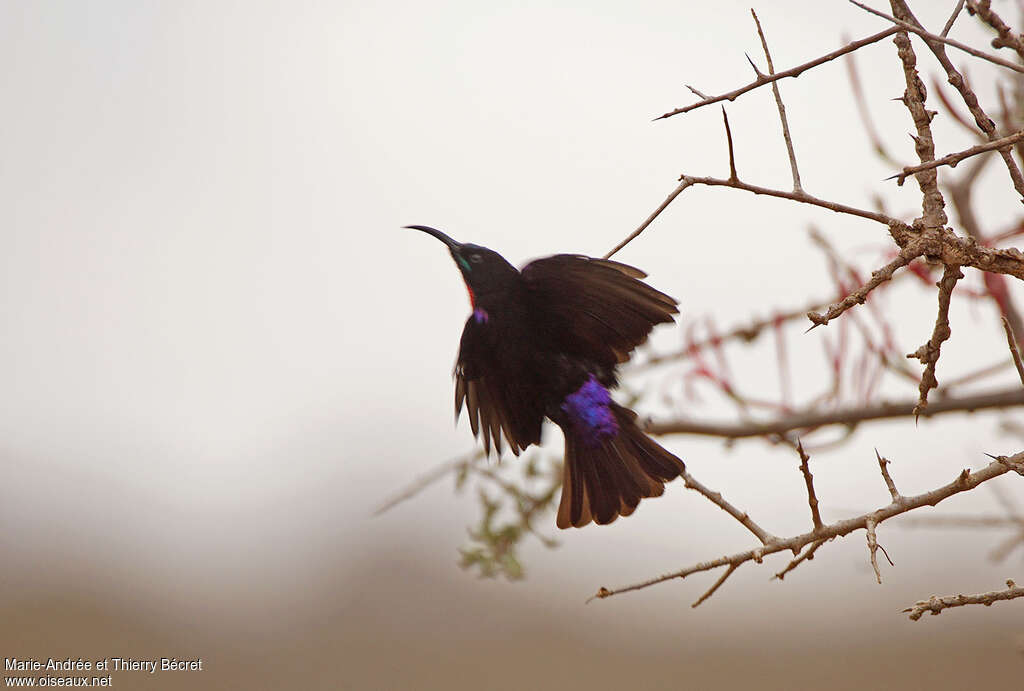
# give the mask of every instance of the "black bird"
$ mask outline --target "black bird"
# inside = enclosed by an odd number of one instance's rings
[[[540,441],[543,418],[548,417],[562,429],[565,440],[563,486],[557,518],[558,528],[581,527],[592,521],[602,525],[632,513],[642,498],[662,495],[665,484],[686,470],[683,462],[648,437],[636,424],[636,413],[612,401],[609,391],[618,385],[616,369],[659,323],[672,323],[677,301],[640,281],[647,275],[634,267],[608,260],[564,253],[532,261],[519,271],[496,252],[478,245],[457,242],[439,230],[425,226],[406,226],[433,236],[447,246],[465,281],[473,311],[463,330],[454,376],[456,417],[465,403],[474,436],[481,436],[488,455],[492,439],[500,456],[503,434],[514,454]]]

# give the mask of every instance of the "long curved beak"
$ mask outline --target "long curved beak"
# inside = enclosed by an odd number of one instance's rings
[[[426,233],[446,244],[451,251],[455,251],[459,249],[462,244],[454,240],[443,232],[431,227],[419,225],[412,225],[408,226],[405,226],[406,229],[415,229]]]

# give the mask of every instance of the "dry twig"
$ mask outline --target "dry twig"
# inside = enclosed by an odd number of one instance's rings
[[[892,499],[893,503],[898,503],[902,498],[895,486],[894,482],[888,470],[887,466],[890,462],[889,460],[881,456],[877,449],[875,449],[878,462],[880,467],[880,471]]]
[[[638,228],[604,255],[603,259],[608,259],[641,234],[689,185],[684,183],[677,186],[668,196],[647,218]]]
[[[912,32],[922,37],[927,42],[949,45],[969,54],[997,65],[1019,72],[1024,73],[1024,66],[1019,65],[989,54],[957,41],[941,35],[937,35],[927,31],[915,20],[911,22],[905,21],[889,15],[854,0],[848,0],[853,4],[870,13],[885,19],[893,23],[901,29]]]
[[[823,412],[816,409],[763,422],[756,421],[733,423],[708,423],[682,419],[648,423],[645,430],[655,435],[680,434],[699,435],[735,439],[757,437],[774,437],[830,425],[852,426],[870,420],[905,417],[912,415],[917,404],[908,401],[837,409]],[[972,412],[985,409],[1006,408],[1024,405],[1024,391],[1019,386],[1011,389],[988,393],[942,398],[929,404],[928,408],[920,412],[921,417],[926,418],[940,414],[962,412]]]
[[[902,610],[904,613],[908,613],[911,620],[916,621],[920,619],[925,612],[929,612],[933,615],[937,615],[945,609],[973,604],[991,605],[995,602],[1024,597],[1024,587],[1016,586],[1015,581],[1007,579],[1007,590],[995,591],[974,595],[962,595],[939,597],[932,596],[928,601],[919,601],[912,607]]]
[[[785,106],[782,100],[777,81],[772,81],[772,88],[781,121],[782,131],[788,154],[793,182],[793,191],[797,193],[803,192],[794,149],[787,120]],[[765,56],[770,77],[775,74],[774,67],[766,39],[760,22],[755,11],[751,8],[751,13],[756,24],[758,33]],[[754,66],[755,71],[758,78],[764,78],[763,74]],[[731,139],[730,141],[730,153],[731,151]]]
[[[927,91],[917,71],[917,58],[907,34],[902,31],[896,34],[894,40],[903,68],[906,87],[902,101],[911,114],[917,133],[914,139],[915,149],[921,163],[926,164],[934,160],[935,149],[930,124],[936,112],[927,110],[925,106]],[[916,176],[922,194],[923,224],[925,228],[933,229],[943,227],[947,219],[943,210],[944,201],[937,185],[937,175],[934,169],[926,169]]]
[[[788,565],[781,571],[777,573],[773,576],[773,580],[783,580],[786,574],[795,569],[801,563],[806,560],[813,560],[815,553],[827,540],[819,540],[814,542],[804,551],[797,557],[790,561]]]
[[[688,112],[715,103],[727,100],[731,101],[752,90],[787,77],[797,77],[805,71],[857,50],[862,47],[879,41],[899,31],[898,27],[894,27],[881,32],[853,42],[837,50],[820,57],[797,66],[770,76],[761,75],[753,82],[741,88],[716,96],[705,96],[691,87],[687,87],[702,98],[702,101],[680,108],[674,109],[654,119],[663,119]]]
[[[948,315],[950,302],[953,289],[958,280],[964,277],[957,265],[946,265],[942,278],[937,285],[939,289],[938,301],[939,305],[938,314],[931,338],[915,352],[907,355],[908,358],[917,358],[925,367],[919,387],[919,400],[914,409],[914,415],[919,416],[928,404],[928,392],[939,385],[934,373],[940,356],[942,343],[950,338],[951,332]]]
[[[808,497],[808,501],[811,514],[813,527],[815,531],[821,530],[823,526],[819,510],[818,501],[813,484],[813,476],[810,471],[809,466],[809,457],[804,450],[801,442],[798,439],[797,446],[797,450],[801,459],[800,469],[805,481]]]
[[[906,21],[901,22],[923,37],[926,43],[947,74],[947,80],[960,94],[974,118],[977,125],[990,142],[999,139],[994,123],[981,107],[975,94],[958,70],[953,66],[942,44],[950,41],[924,31],[904,0],[892,0],[894,9],[900,17]],[[1014,187],[1020,195],[1024,196],[1024,177],[1009,151],[1004,150],[999,152],[1004,162]],[[1001,59],[991,58],[994,62],[1019,72],[1024,72],[1024,67]]]
[[[699,482],[689,473],[689,472],[685,471],[681,474],[687,488],[696,491],[731,515],[759,539],[764,544],[777,539],[768,533],[750,518],[746,512],[742,512],[730,503],[718,492],[711,490]]]
[[[887,180],[896,179],[898,185],[902,185],[908,176],[913,175],[922,171],[936,168],[946,165],[954,169],[961,161],[976,155],[1011,146],[1024,139],[1024,129],[1005,137],[969,148],[920,165],[904,167],[900,173],[890,176]]]
[[[963,8],[965,4],[965,0],[958,0],[956,7],[944,26],[940,35],[943,37],[947,37],[952,27]]]
[[[855,305],[864,304],[869,293],[883,283],[892,279],[894,272],[900,268],[904,267],[923,253],[922,249],[915,245],[906,247],[901,250],[896,258],[880,269],[872,272],[871,279],[839,302],[834,304],[823,314],[810,311],[806,315],[813,324],[808,330],[827,324],[833,319],[839,316]]]
[[[705,601],[717,591],[717,590],[733,572],[740,567],[737,565],[730,565],[729,567],[715,583],[697,600],[690,607],[695,608]]]
[[[1010,28],[991,8],[991,0],[970,0],[967,4],[969,13],[975,14],[986,24],[998,32],[998,37],[992,40],[993,47],[997,48],[1010,47],[1024,60],[1024,39]]]
[[[1004,316],[1001,321],[1003,325],[1010,353],[1022,384],[1024,384],[1024,365],[1022,362],[1021,355],[1008,319]]]
[[[601,587],[592,598],[602,599],[615,595],[645,588],[670,580],[726,566],[731,574],[736,568],[750,561],[761,563],[765,556],[784,551],[791,551],[795,555],[809,544],[844,536],[861,529],[867,530],[869,522],[874,527],[891,518],[925,506],[934,506],[950,497],[973,488],[1010,471],[1010,467],[999,461],[995,461],[973,473],[966,469],[948,484],[923,494],[907,497],[871,512],[827,525],[821,531],[813,531],[787,538],[776,538],[756,548],[704,562],[648,580],[613,589]],[[1024,451],[1006,460],[1012,463],[1021,463],[1024,459]]]
[[[882,580],[877,560],[877,554],[878,546],[876,534],[876,523],[874,519],[869,517],[865,520],[866,539],[869,552],[870,562],[877,579],[877,583],[881,584]]]

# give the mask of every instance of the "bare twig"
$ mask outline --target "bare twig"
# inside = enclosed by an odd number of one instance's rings
[[[783,580],[786,574],[792,571],[801,563],[806,560],[813,560],[814,554],[826,541],[824,539],[813,542],[808,549],[804,551],[797,557],[790,561],[788,565],[781,571],[777,573],[773,576],[773,580]]]
[[[645,429],[655,435],[682,434],[709,436],[730,439],[779,436],[830,425],[852,426],[870,420],[905,417],[913,414],[917,402],[881,403],[877,405],[845,408],[822,412],[816,409],[764,422],[718,423],[708,423],[688,420],[670,420],[649,423]],[[926,418],[940,414],[960,412],[972,412],[985,409],[1014,407],[1024,405],[1024,391],[1019,386],[1009,390],[958,397],[948,397],[933,401],[921,413],[921,417]]]
[[[1009,470],[1011,470],[1024,477],[1024,462],[1014,457],[998,456],[990,454],[985,454],[994,459],[999,463],[1005,466]]]
[[[700,598],[690,606],[694,609],[706,600],[717,591],[717,590],[733,572],[739,568],[739,564],[734,564],[729,566],[727,570],[722,575]]]
[[[1013,580],[1007,579],[1007,590],[995,591],[974,595],[964,595],[948,596],[939,598],[934,596],[925,601],[919,601],[912,607],[903,610],[904,613],[908,613],[911,620],[916,621],[920,619],[925,612],[929,612],[933,615],[937,615],[945,609],[975,604],[989,606],[995,602],[1024,597],[1024,587],[1016,586]]]
[[[780,118],[784,140],[787,148],[793,181],[793,191],[799,193],[803,191],[793,145],[788,125],[785,107],[783,103],[777,81],[772,81],[772,87],[773,93],[777,106]],[[760,22],[755,11],[751,8],[751,13],[756,24],[758,33],[766,59],[769,75],[775,75],[773,63],[766,39]]]
[[[990,0],[970,0],[967,6],[970,13],[975,14],[986,24],[998,32],[998,37],[992,41],[993,47],[998,48],[1008,47],[1016,51],[1020,57],[1024,59],[1024,41],[1020,35],[1015,33],[990,7]]]
[[[810,471],[809,466],[809,457],[804,450],[801,442],[798,439],[797,446],[797,450],[801,459],[800,469],[805,481],[808,497],[808,501],[811,514],[813,527],[815,531],[821,530],[823,526],[820,515],[818,501],[813,484],[813,476]]]
[[[747,191],[759,195],[764,195],[787,199],[817,206],[836,212],[860,217],[875,221],[889,226],[907,226],[903,222],[882,213],[866,210],[818,198],[803,192],[795,192],[772,189],[741,182],[709,177],[698,177],[682,174],[679,179],[686,186],[694,185],[721,186]]]
[[[916,417],[928,406],[928,394],[931,389],[936,388],[938,384],[935,374],[937,363],[940,356],[942,343],[950,338],[951,332],[948,315],[952,292],[957,281],[963,278],[963,274],[956,265],[945,265],[943,276],[937,285],[939,289],[938,297],[939,309],[932,335],[928,342],[923,345],[916,351],[907,355],[908,358],[917,358],[925,367],[919,387],[919,402],[913,411]]]
[[[893,38],[903,67],[906,87],[902,100],[912,117],[917,133],[914,139],[915,149],[921,163],[925,164],[935,159],[934,146],[930,123],[936,112],[927,110],[925,106],[927,91],[917,72],[917,58],[907,34],[901,31]],[[944,211],[944,201],[937,185],[937,173],[932,169],[926,169],[915,177],[922,193],[923,225],[927,228],[938,228],[944,226],[947,220]]]
[[[925,506],[933,506],[952,496],[971,489],[989,480],[1009,472],[1009,468],[998,460],[973,473],[966,469],[957,476],[951,483],[920,495],[906,497],[899,503],[892,503],[872,512],[826,525],[821,531],[813,531],[783,539],[776,539],[756,548],[704,562],[648,580],[613,589],[602,588],[592,597],[601,599],[626,592],[643,589],[666,581],[725,566],[738,566],[750,561],[761,563],[765,556],[784,551],[790,551],[796,554],[807,544],[847,535],[857,530],[866,529],[869,521],[875,526],[891,518]],[[1013,457],[1013,462],[1024,461],[1024,451]]]
[[[1007,319],[1004,315],[1002,322],[1007,340],[1007,343],[1015,366],[1022,384],[1024,384],[1024,364],[1022,364],[1021,354],[1015,340],[1013,332]]]
[[[759,75],[755,81],[743,87],[717,96],[703,97],[702,101],[668,112],[654,119],[663,119],[694,110],[701,107],[726,100],[731,101],[748,92],[769,83],[788,77],[797,77],[805,71],[863,47],[879,41],[895,33],[900,29],[892,28],[853,42],[837,50],[820,57],[779,73],[769,76]]]
[[[875,449],[877,458],[884,481],[894,503],[898,503],[902,498],[896,488],[893,480],[886,466],[891,462],[889,460],[881,456],[877,449]]]
[[[976,95],[949,59],[942,43],[950,40],[920,33],[922,27],[903,0],[891,0],[894,9],[900,17],[906,20],[905,24],[915,27],[915,32],[922,36],[934,55],[946,72],[948,82],[959,91],[965,103],[972,114],[978,127],[985,135],[988,140],[993,141],[999,138],[994,123],[981,107]],[[1014,187],[1020,195],[1024,196],[1024,178],[1010,151],[1004,150],[999,153],[1004,162]],[[999,65],[1008,66],[1018,72],[1024,72],[1024,67],[999,59]]]
[[[896,179],[898,185],[902,185],[907,177],[923,171],[932,169],[947,165],[953,168],[962,161],[973,156],[1010,146],[1024,139],[1024,129],[1011,135],[966,149],[923,164],[903,168],[900,173],[890,176],[887,180]]]
[[[878,583],[881,584],[882,580],[877,560],[877,553],[878,547],[876,533],[876,523],[874,519],[869,517],[865,520],[866,540],[869,551],[870,561]]]
[[[686,488],[696,491],[721,508],[732,516],[752,533],[764,544],[776,539],[753,521],[746,512],[742,512],[730,503],[718,492],[711,490],[699,482],[685,470],[682,474]]]
[[[933,42],[941,44],[945,44],[992,63],[1024,74],[1024,67],[976,49],[970,46],[944,36],[931,33],[924,29],[919,24],[907,22],[870,7],[854,0],[848,0],[853,4],[870,13],[890,21],[903,30],[910,31],[920,36],[928,42]]]
[[[997,249],[980,245],[971,238],[959,238],[949,232],[938,237],[915,240],[919,235],[912,227],[897,219],[882,213],[870,211],[818,198],[803,192],[799,193],[762,187],[738,181],[708,177],[696,177],[683,174],[680,178],[680,184],[637,230],[632,233],[604,257],[610,257],[644,231],[657,216],[680,194],[687,188],[694,185],[717,186],[742,190],[755,194],[787,199],[820,207],[839,213],[865,218],[888,226],[890,233],[903,248],[902,254],[909,254],[913,258],[923,253],[938,257],[943,263],[974,267],[993,273],[1007,274],[1024,279],[1024,253],[1015,248]]]
[[[606,260],[615,254],[643,232],[674,200],[674,199],[693,183],[684,182],[675,188],[661,204],[648,217],[639,227],[607,253],[603,256]]]
[[[944,26],[940,35],[945,38],[948,34],[963,8],[966,0],[959,0],[951,15]]]
[[[691,85],[685,85],[687,89],[700,98],[704,99],[708,98],[706,95]]]
[[[904,267],[923,252],[920,248],[908,246],[902,249],[896,258],[880,269],[873,272],[869,281],[839,302],[832,305],[824,314],[809,312],[806,315],[813,324],[811,329],[827,324],[855,305],[864,303],[869,293],[884,282],[890,280],[897,269]]]

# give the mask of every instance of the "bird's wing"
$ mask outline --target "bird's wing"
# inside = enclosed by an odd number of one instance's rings
[[[632,350],[645,341],[655,324],[672,322],[678,312],[676,300],[642,282],[647,275],[638,269],[615,261],[591,258],[580,255],[561,254],[536,260],[523,267],[521,273],[535,323],[563,352],[590,359],[608,366],[627,361]]]
[[[500,456],[502,445],[501,437],[503,432],[513,453],[517,455],[531,444],[539,444],[544,413],[544,399],[535,380],[537,369],[531,365],[529,343],[525,349],[516,334],[503,334],[494,317],[487,323],[479,323],[472,315],[467,321],[463,332],[455,373],[455,409],[457,418],[465,405],[474,436],[481,436],[488,455],[492,438]]]

